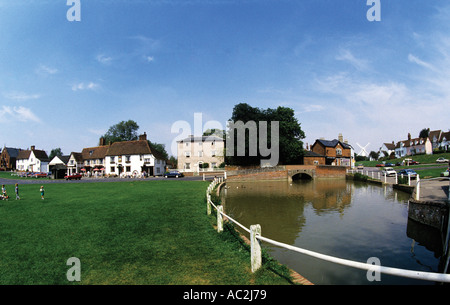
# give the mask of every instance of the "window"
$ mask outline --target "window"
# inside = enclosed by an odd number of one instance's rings
[[[336,155],[342,155],[342,149],[338,148],[336,150]]]
[[[198,152],[198,157],[203,157],[203,152],[201,151]]]
[[[90,150],[89,153],[90,156],[92,156],[94,151],[92,150]]]
[[[211,156],[214,157],[216,156],[216,151],[214,150],[212,151],[211,152]]]
[[[190,163],[185,163],[185,169],[190,169]]]
[[[313,163],[315,165],[319,165],[319,161],[318,160],[314,160]]]
[[[125,156],[125,162],[130,163],[131,162],[130,159],[132,157],[128,156]]]
[[[160,172],[160,168],[158,166],[156,169],[156,173],[159,174]]]
[[[186,152],[185,153],[185,157],[189,158],[190,156],[190,152],[188,151]]]
[[[115,158],[116,157],[112,156],[110,158],[110,163],[113,164],[115,163]]]
[[[115,172],[115,168],[113,165],[110,169],[111,173],[114,173]]]
[[[126,172],[131,172],[131,166],[126,166]]]
[[[216,162],[212,162],[211,165],[212,168],[216,168],[217,167],[217,163]]]

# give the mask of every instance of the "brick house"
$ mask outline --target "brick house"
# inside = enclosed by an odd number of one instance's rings
[[[353,150],[351,146],[347,143],[336,139],[332,140],[317,139],[311,147],[311,151],[320,156],[324,156],[326,165],[331,165],[351,167],[353,166]]]
[[[5,146],[1,152],[0,157],[0,169],[3,170],[15,170],[16,168],[16,160],[19,153],[21,149],[8,147]]]

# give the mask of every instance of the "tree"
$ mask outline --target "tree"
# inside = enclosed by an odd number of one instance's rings
[[[49,158],[50,160],[54,158],[56,156],[62,156],[63,154],[61,150],[61,148],[54,148],[56,149],[52,149],[50,153]]]
[[[425,128],[421,130],[419,134],[419,138],[427,138],[429,136],[430,128]]]
[[[163,158],[164,160],[168,160],[169,158],[167,151],[165,149],[165,145],[163,144],[153,143],[150,141],[148,141],[150,147],[153,153],[154,152],[156,151],[159,155],[159,157]]]
[[[105,143],[109,143],[125,141],[137,140],[138,136],[137,131],[139,128],[138,124],[132,120],[122,121],[110,127],[103,137],[105,139]]]
[[[267,147],[272,147],[271,138],[271,122],[279,121],[279,163],[284,164],[299,164],[303,155],[303,143],[301,140],[305,138],[305,134],[301,129],[300,124],[294,115],[294,110],[286,107],[279,107],[275,109],[262,109],[251,106],[245,103],[241,103],[234,106],[231,121],[235,122],[241,121],[245,124],[249,122],[255,122],[258,129],[256,138],[251,140],[258,143],[260,130],[259,129],[259,122],[267,122]],[[259,151],[256,156],[251,156],[249,151],[250,145],[250,132],[246,129],[245,140],[245,156],[237,156],[237,136],[235,132],[234,137],[234,156],[227,156],[227,163],[234,165],[255,165],[260,164],[261,159],[266,159],[266,157],[260,155]],[[234,132],[234,130],[228,130],[228,136],[231,136],[230,132]]]

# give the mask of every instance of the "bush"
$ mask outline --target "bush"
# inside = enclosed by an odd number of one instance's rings
[[[355,173],[353,177],[354,177],[354,180],[359,181],[367,182],[365,181],[367,181],[369,177],[365,175],[359,173]]]

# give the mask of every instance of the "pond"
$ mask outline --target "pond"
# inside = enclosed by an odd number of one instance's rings
[[[353,182],[342,179],[318,179],[308,181],[228,182],[222,193],[222,199],[226,213],[248,228],[254,224],[261,224],[262,236],[287,244],[328,255],[365,263],[372,257],[378,258],[383,266],[412,270],[431,272],[442,272],[442,262],[440,258],[442,250],[441,236],[439,231],[408,219],[408,204],[409,194],[396,190],[389,186],[381,186],[358,182]],[[381,281],[368,281],[367,271],[328,262],[263,242],[263,247],[276,259],[302,275],[314,284],[331,285],[372,285],[376,284],[389,285],[433,285],[437,283],[381,274]]]

